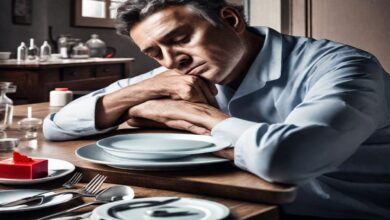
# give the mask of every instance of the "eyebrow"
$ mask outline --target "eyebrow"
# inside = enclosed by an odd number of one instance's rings
[[[188,25],[181,25],[171,30],[160,38],[158,41],[164,42],[164,43],[168,41],[170,38],[174,36],[178,33],[188,28]],[[153,49],[153,47],[148,47],[140,51],[146,54],[149,52],[151,52]]]

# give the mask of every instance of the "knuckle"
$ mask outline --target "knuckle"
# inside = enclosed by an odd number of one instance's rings
[[[182,88],[182,92],[186,94],[191,94],[193,90],[193,88],[189,86],[185,86]]]
[[[135,126],[136,122],[135,124],[134,121],[130,119],[129,120],[128,119],[126,123],[131,126]]]
[[[195,76],[190,75],[186,78],[188,78],[187,81],[187,82],[191,84],[195,84],[197,82],[198,78]]]
[[[182,95],[182,99],[188,101],[192,100],[193,99],[193,95],[190,94],[190,93],[186,93]]]
[[[139,108],[137,107],[132,107],[129,111],[130,116],[135,116],[139,114]]]

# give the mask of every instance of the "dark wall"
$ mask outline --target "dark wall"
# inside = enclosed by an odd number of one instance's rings
[[[134,57],[136,60],[131,71],[136,74],[140,74],[156,67],[157,65],[154,61],[142,54],[135,45],[133,45],[129,39],[125,37],[119,36],[115,33],[115,29],[99,28],[75,27],[71,25],[71,13],[72,7],[71,0],[33,0],[33,18],[32,25],[16,25],[12,23],[11,8],[12,0],[0,0],[0,51],[11,51],[15,53],[18,45],[23,41],[28,44],[30,38],[34,38],[39,47],[43,42],[43,41],[48,39],[48,26],[53,26],[53,34],[55,38],[62,34],[69,34],[75,37],[80,38],[85,42],[89,39],[91,34],[96,33],[109,46],[116,48],[117,52],[116,57]]]
[[[33,10],[32,25],[14,25],[12,22],[11,10],[12,0],[2,0],[0,3],[0,51],[8,51],[15,52],[18,45],[23,41],[27,44],[30,38],[34,38],[40,45],[47,35],[47,31],[48,19],[47,11],[48,5],[46,0],[33,1]]]

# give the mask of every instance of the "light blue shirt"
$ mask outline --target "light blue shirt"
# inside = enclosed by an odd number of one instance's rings
[[[298,197],[293,203],[282,206],[286,212],[292,214],[345,218],[390,219],[390,213],[390,92],[390,78],[375,58],[370,54],[352,47],[325,40],[318,40],[282,35],[269,28],[260,27],[252,30],[265,37],[264,46],[256,58],[238,89],[234,91],[226,86],[218,85],[218,94],[216,98],[220,109],[232,117],[221,122],[212,129],[212,135],[229,139],[235,146],[235,165],[271,182],[293,183],[298,185]],[[107,87],[76,100],[57,113],[49,115],[44,121],[44,134],[48,139],[57,140],[71,139],[112,130],[113,128],[102,131],[97,131],[94,124],[96,100],[101,96],[162,72],[163,67],[131,79],[121,80]]]

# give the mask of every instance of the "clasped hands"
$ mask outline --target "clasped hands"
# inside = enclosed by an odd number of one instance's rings
[[[210,135],[211,129],[218,123],[230,117],[218,109],[214,97],[218,91],[214,84],[195,76],[187,75],[181,75],[172,71],[168,71],[142,82],[143,86],[153,86],[155,90],[160,93],[156,98],[148,100],[130,108],[127,113],[127,124],[134,127],[168,127],[186,131],[197,134]],[[234,159],[233,150],[223,150],[215,153],[216,155],[230,159]]]

